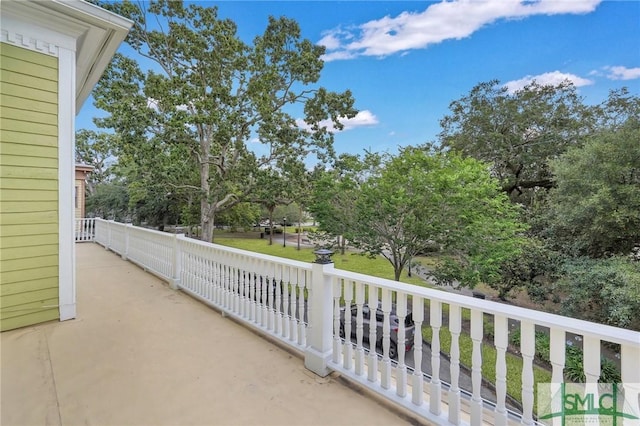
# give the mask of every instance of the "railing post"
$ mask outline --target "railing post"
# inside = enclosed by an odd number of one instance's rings
[[[124,261],[128,260],[129,246],[129,236],[132,225],[133,224],[129,223],[124,225],[124,247],[121,256]]]
[[[107,241],[105,246],[105,250],[109,250],[111,248],[112,232],[112,227],[111,225],[113,221],[111,220],[109,221],[107,221]]]
[[[312,276],[309,301],[312,308],[309,313],[307,346],[305,353],[305,367],[323,378],[330,373],[328,365],[332,355],[333,320],[333,294],[331,271],[335,268],[330,258],[332,251],[322,249],[315,252],[317,258],[312,267]]]
[[[183,233],[181,234],[175,234],[173,241],[173,255],[172,274],[172,278],[170,283],[170,287],[175,290],[178,290],[180,285],[180,279],[182,266],[181,263],[182,259],[181,252],[181,240],[185,239],[185,234]]]

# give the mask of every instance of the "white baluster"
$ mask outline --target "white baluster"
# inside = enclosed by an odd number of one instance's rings
[[[381,375],[381,386],[385,389],[389,389],[391,384],[391,363],[389,355],[390,339],[390,315],[392,299],[391,296],[391,291],[387,289],[382,289],[382,300],[381,306],[383,314],[382,356]],[[371,317],[370,328],[373,324],[377,324],[377,310],[373,309],[371,312]]]
[[[585,335],[583,339],[584,366],[584,371],[586,379],[586,383],[597,383],[600,377],[600,373],[601,361],[600,363],[601,356],[600,339],[587,335]]]
[[[495,422],[496,426],[505,426],[507,423],[506,400],[506,377],[507,373],[506,358],[506,352],[508,344],[508,319],[500,315],[494,315],[494,344],[496,348],[496,401]]]
[[[209,280],[214,279],[212,281],[218,292],[218,304],[221,308],[226,309],[227,305],[227,290],[225,285],[224,272],[224,265],[216,259],[211,261],[210,265],[203,261],[204,273],[204,279]]]
[[[291,294],[290,299],[291,304],[290,307],[290,340],[295,343],[299,342],[298,341],[298,321],[296,316],[298,315],[297,311],[298,307],[297,302],[297,297],[299,277],[300,272],[296,269],[292,275],[292,279],[290,289]]]
[[[249,308],[248,299],[248,294],[247,296],[248,288],[246,278],[246,271],[241,267],[242,263],[238,256],[236,260],[238,267],[239,286],[241,309],[241,317],[245,320],[247,320],[249,315],[248,312]]]
[[[378,380],[378,357],[375,349],[377,338],[376,333],[377,335],[376,319],[376,311],[378,304],[378,288],[373,285],[369,284],[368,291],[368,296],[369,318],[370,323],[369,330],[369,342],[370,347],[369,351],[368,368],[368,381],[376,383]]]
[[[405,397],[407,389],[407,370],[405,362],[406,348],[405,342],[406,338],[405,321],[407,313],[407,294],[398,292],[396,299],[396,314],[398,318],[397,343],[398,363],[396,370],[396,391],[398,396]]]
[[[441,415],[442,388],[440,378],[440,330],[442,323],[442,306],[441,302],[432,300],[430,303],[430,324],[432,328],[431,357],[432,375],[430,387],[430,412],[436,415]]]
[[[283,316],[283,327],[282,334],[285,339],[289,339],[291,332],[290,334],[291,313],[289,309],[290,305],[291,289],[292,289],[291,280],[290,266],[286,267],[283,266],[283,304],[282,308]]]
[[[271,314],[274,319],[273,331],[277,334],[282,335],[282,265],[275,265],[275,275],[272,281],[273,283],[273,287],[274,297],[272,297],[271,305],[272,305]]]
[[[229,256],[229,260],[231,264],[234,271],[235,294],[236,300],[236,312],[238,316],[242,318],[244,315],[244,300],[243,296],[244,286],[242,276],[242,271],[237,260],[237,255],[230,253]]]
[[[299,288],[299,299],[298,308],[299,312],[298,335],[298,342],[301,347],[306,347],[307,342],[306,331],[305,308],[307,313],[307,317],[309,317],[309,307],[305,307],[305,289],[309,283],[309,279],[310,271],[301,271],[303,274],[300,281]]]
[[[207,297],[207,293],[211,284],[211,268],[210,266],[211,262],[208,257],[206,252],[202,249],[200,253],[200,267],[202,268],[200,272],[200,287],[198,290],[199,295],[206,299]]]
[[[420,406],[423,404],[424,395],[423,382],[424,384],[422,369],[423,342],[422,335],[422,324],[424,320],[424,300],[422,297],[414,296],[412,302],[412,315],[415,329],[414,334],[414,367],[412,386],[412,404]]]
[[[533,360],[535,352],[535,325],[529,321],[521,321],[521,352],[523,359],[522,382],[522,400],[523,412],[522,423],[528,425],[533,423],[534,382],[533,367]]]
[[[224,291],[224,309],[228,311],[232,311],[232,297],[231,280],[229,276],[229,268],[224,262],[223,255],[219,261],[220,264],[220,269],[222,277],[222,283]]]
[[[471,425],[482,425],[482,400],[481,396],[482,378],[482,351],[483,329],[483,312],[478,310],[471,310],[471,337],[473,346],[472,353],[472,390],[471,413]]]
[[[356,339],[355,362],[355,373],[358,377],[364,375],[365,359],[365,352],[363,344],[364,331],[363,322],[363,305],[365,301],[365,287],[363,282],[355,282],[355,302],[357,307],[356,324]]]
[[[200,290],[202,278],[203,269],[202,264],[203,263],[199,248],[194,249],[194,272],[195,276],[194,285],[194,291],[196,294],[200,294]]]
[[[262,260],[260,263],[261,290],[262,297],[261,304],[261,324],[264,328],[268,328],[269,320],[268,296],[269,280],[267,274],[266,261]]]
[[[557,328],[551,328],[549,332],[550,334],[550,340],[549,357],[552,368],[552,376],[550,386],[551,408],[551,413],[556,413],[561,412],[563,403],[562,399],[553,397],[555,395],[559,392],[564,381],[563,372],[565,363],[566,345],[566,335],[564,330]],[[559,426],[563,423],[564,419],[559,417],[555,417],[552,423]]]
[[[341,324],[341,311],[340,307],[341,289],[341,280],[335,277],[333,281],[333,348],[332,361],[337,364],[341,362],[342,350],[342,341],[340,337]]]
[[[344,329],[345,337],[343,362],[344,368],[349,369],[353,368],[353,345],[351,341],[353,320],[352,315],[353,287],[354,286],[353,282],[344,280],[344,298],[345,302],[344,313]]]
[[[449,320],[449,328],[451,335],[450,365],[451,381],[451,386],[449,392],[449,409],[448,418],[450,423],[455,424],[459,424],[460,420],[460,399],[459,376],[460,368],[459,363],[460,359],[459,338],[461,331],[461,307],[450,303]]]
[[[622,384],[626,401],[637,404],[634,407],[637,414],[640,410],[640,368],[638,368],[640,357],[640,346],[636,345],[623,344],[621,347],[620,357],[621,355],[621,384]],[[637,420],[629,419],[624,419],[624,426],[637,424]]]
[[[212,265],[213,261],[208,257],[206,252],[202,247],[198,251],[200,269],[198,273],[200,278],[198,293],[199,294],[206,299],[208,294],[212,290],[214,278],[213,279]]]
[[[256,273],[256,269],[255,266],[256,260],[251,260],[252,266],[250,270],[250,277],[251,283],[250,287],[251,307],[251,320],[255,323],[259,322],[258,318],[259,314],[258,307],[258,300],[260,296],[259,287],[259,278]]]
[[[235,262],[233,262],[233,255],[229,253],[229,260],[231,264],[233,285],[234,290],[234,312],[239,315],[243,314],[242,313],[241,294],[240,270],[235,266]]]

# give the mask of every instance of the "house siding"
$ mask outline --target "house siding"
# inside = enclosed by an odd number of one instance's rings
[[[0,250],[0,327],[2,331],[60,318],[59,309],[59,287],[58,136],[58,58],[4,43],[0,43]]]

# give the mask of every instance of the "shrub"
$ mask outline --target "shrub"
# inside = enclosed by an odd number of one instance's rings
[[[583,383],[585,379],[583,368],[583,351],[576,346],[566,345],[565,366],[564,371],[565,379],[570,382]],[[535,357],[550,366],[550,337],[546,332],[539,331],[535,333],[536,342],[535,347]],[[599,381],[602,383],[619,383],[621,379],[620,371],[614,362],[603,357],[601,359],[601,372]],[[510,343],[519,348],[521,339],[520,330],[516,330],[510,334],[509,339]]]
[[[573,346],[566,346],[566,356],[565,361],[564,376],[565,380],[570,382],[581,383],[585,382],[585,377],[583,369],[583,355],[581,350]]]
[[[624,257],[613,257],[604,259],[577,258],[565,263],[563,269],[563,276],[558,282],[558,286],[567,296],[562,303],[562,314],[618,327],[636,330],[640,330],[640,318],[637,314],[640,310],[640,263],[632,261]]]
[[[578,383],[584,383],[586,379],[583,368],[584,366],[584,356],[582,350],[574,346],[567,346],[564,372],[565,380]],[[621,383],[621,374],[614,362],[605,358],[601,358],[601,369],[599,381],[601,383]]]
[[[548,334],[542,331],[536,331],[535,334],[535,352],[534,356],[539,360],[544,362],[548,364],[550,363],[550,338]],[[520,347],[521,339],[520,331],[521,330],[517,329],[510,333],[509,340],[512,345],[518,348]]]

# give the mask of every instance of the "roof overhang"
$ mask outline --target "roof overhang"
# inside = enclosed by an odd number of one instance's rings
[[[127,35],[132,25],[132,21],[82,0],[48,0],[44,1],[2,0],[2,15],[10,15],[18,18],[22,21],[71,37],[75,40],[76,64],[76,112],[78,112],[105,70],[119,46]]]
[[[95,167],[91,165],[75,163],[75,171],[78,172],[82,172],[87,173],[92,172],[95,168]]]

